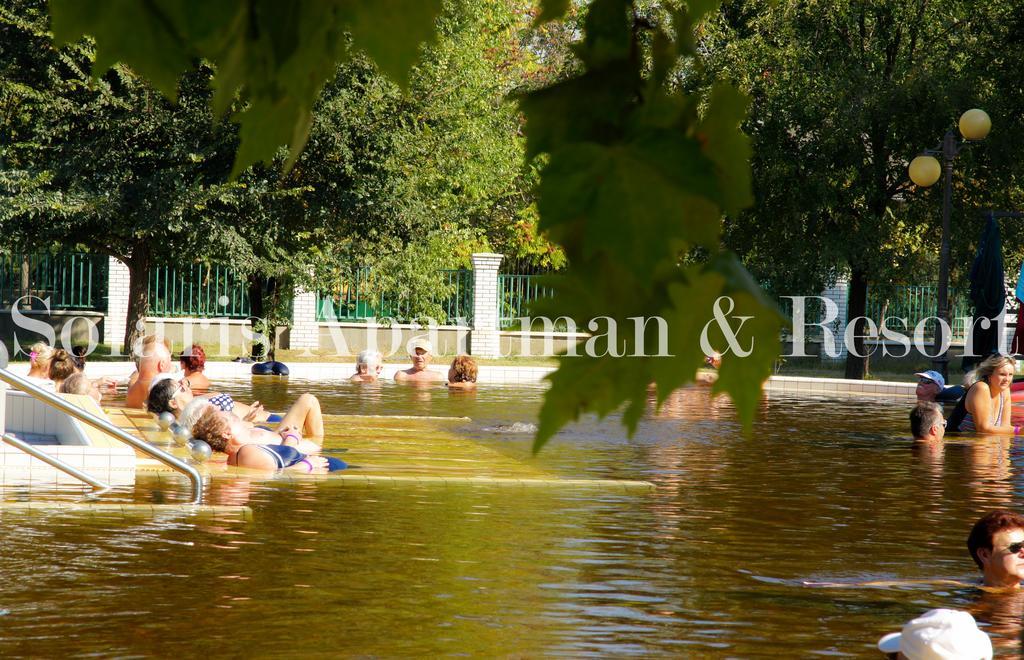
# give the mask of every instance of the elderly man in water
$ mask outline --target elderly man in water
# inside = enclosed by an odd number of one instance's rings
[[[395,381],[403,383],[433,383],[441,380],[442,374],[428,369],[432,356],[432,345],[425,337],[417,337],[409,341],[407,349],[413,365],[408,369],[398,371],[395,375]]]
[[[377,383],[383,368],[382,362],[383,356],[379,351],[368,349],[360,352],[357,357],[356,362],[356,373],[349,378],[350,382],[359,383]]]
[[[170,372],[172,363],[169,342],[157,335],[148,335],[142,341],[142,349],[138,361],[137,377],[129,386],[126,396],[126,406],[136,408],[144,408],[146,403],[152,381],[157,374]]]
[[[911,432],[916,442],[929,442],[941,440],[945,435],[946,423],[942,409],[936,402],[920,402],[911,410],[910,417]]]
[[[972,557],[982,573],[982,588],[988,591],[1015,591],[1020,589],[1021,582],[1024,578],[1024,516],[1010,510],[994,510],[985,515],[975,523],[967,540],[968,548]]]

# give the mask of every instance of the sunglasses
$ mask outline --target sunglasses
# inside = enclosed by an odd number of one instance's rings
[[[1024,541],[1017,541],[1019,542],[1012,543],[1006,547],[1007,551],[1012,554],[1019,554],[1024,547]]]
[[[920,377],[918,381],[918,384],[924,385],[929,384],[938,384],[932,380],[927,378],[921,377]]]

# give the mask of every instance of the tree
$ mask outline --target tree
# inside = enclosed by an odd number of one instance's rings
[[[907,162],[924,148],[934,146],[963,110],[973,107],[1002,108],[1001,97],[1015,87],[997,83],[991,67],[1009,37],[1006,21],[1014,3],[1000,1],[935,3],[888,1],[861,3],[830,1],[810,4],[793,2],[771,4],[732,1],[703,36],[709,77],[730,77],[751,95],[753,105],[746,129],[753,139],[756,204],[727,223],[725,240],[761,278],[787,294],[820,290],[845,268],[851,277],[848,319],[865,316],[868,285],[934,278],[938,238],[938,200],[912,188],[906,173]],[[968,225],[971,205],[991,204],[1000,197],[1011,174],[1000,151],[1013,143],[1004,137],[959,156],[956,177],[975,182],[956,189],[958,226]],[[969,245],[978,231],[957,230],[960,277],[969,269]],[[862,378],[868,362],[851,352],[846,363],[846,377]],[[864,321],[856,329],[856,353],[864,354]]]
[[[439,232],[464,231],[472,243],[513,256],[531,256],[540,261],[559,260],[555,249],[535,233],[536,219],[533,190],[537,177],[535,165],[524,162],[525,142],[521,133],[521,115],[506,97],[531,80],[537,67],[525,37],[531,21],[520,0],[451,0],[437,19],[437,37],[410,71],[407,90],[394,83],[364,56],[354,55],[338,67],[337,75],[326,85],[313,110],[313,126],[305,149],[298,159],[290,180],[310,185],[310,214],[330,216],[331,231],[339,241],[351,241],[351,252],[364,254],[359,265],[370,265],[378,254],[388,257]],[[451,252],[449,268],[462,256]]]
[[[632,430],[644,410],[649,382],[656,382],[659,402],[678,386],[692,379],[703,358],[698,337],[717,312],[747,318],[736,330],[736,347],[751,349],[743,359],[724,359],[716,389],[730,393],[748,429],[764,381],[778,353],[779,315],[733,255],[718,252],[722,211],[735,212],[750,203],[749,143],[737,128],[745,113],[746,99],[728,87],[715,86],[707,97],[674,91],[666,85],[668,74],[681,61],[694,57],[693,28],[717,2],[692,2],[692,9],[639,14],[632,0],[595,0],[588,9],[584,37],[574,50],[581,64],[578,74],[523,96],[520,104],[526,115],[527,158],[546,158],[539,187],[540,228],[565,248],[570,265],[553,302],[559,312],[583,321],[605,316],[620,323],[621,335],[605,332],[592,340],[596,356],[563,360],[546,397],[537,439],[538,447],[563,425],[588,409],[604,414],[628,402],[625,421]],[[95,36],[102,64],[125,60],[170,95],[178,76],[197,56],[218,64],[214,108],[225,109],[238,88],[244,88],[249,108],[239,115],[242,140],[235,165],[236,172],[287,142],[293,160],[305,145],[313,104],[336,61],[362,49],[383,70],[403,82],[415,57],[418,43],[430,37],[439,5],[428,0],[397,0],[387,3],[286,3],[240,0],[209,5],[188,0],[121,3],[113,10],[101,0],[53,0],[54,29],[59,41],[73,41],[87,33]],[[632,325],[633,317],[664,317],[672,329],[669,342],[674,356],[648,357],[639,348],[655,345],[656,325]],[[571,4],[566,0],[544,0],[540,20],[558,19]],[[711,255],[705,264],[681,267],[679,261],[697,245]],[[729,310],[715,309],[723,296],[731,298]],[[633,357],[618,361],[610,358],[624,350]]]
[[[17,120],[9,121],[7,129],[20,137],[3,145],[1,226],[9,240],[32,250],[55,243],[77,244],[124,261],[131,274],[125,345],[131,346],[138,333],[136,323],[148,310],[148,277],[151,266],[174,261],[192,261],[215,257],[250,270],[255,268],[252,246],[231,212],[287,198],[292,191],[252,187],[243,179],[229,183],[227,176],[238,144],[236,127],[227,122],[214,122],[209,109],[211,68],[201,64],[180,78],[177,102],[171,102],[124,66],[117,66],[91,81],[94,53],[87,42],[54,50],[45,31],[46,15],[40,3],[26,2],[1,15],[5,48],[25,55],[7,60],[3,77],[14,89],[4,97],[6,108],[21,108]]]

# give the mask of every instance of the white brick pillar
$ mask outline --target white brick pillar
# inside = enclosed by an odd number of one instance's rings
[[[319,349],[319,328],[316,317],[316,308],[317,296],[315,292],[307,291],[297,287],[294,296],[292,326],[290,332],[290,340],[289,345],[291,349]]]
[[[497,295],[499,266],[503,258],[503,254],[487,253],[474,253],[472,257],[474,277],[473,327],[470,338],[471,352],[475,357],[500,357],[499,323]]]
[[[113,257],[108,257],[107,310],[104,322],[104,342],[110,345],[114,354],[120,354],[123,348],[123,342],[126,328],[129,296],[130,274],[128,267],[121,261]]]
[[[833,286],[823,291],[821,296],[834,302],[839,311],[835,320],[826,326],[831,329],[835,338],[835,350],[838,351],[838,356],[834,358],[826,353],[826,346],[822,345],[821,360],[845,360],[847,356],[847,351],[844,339],[848,315],[848,298],[849,282],[847,278],[841,277]],[[822,313],[828,313],[824,309]],[[822,338],[827,341],[827,337]]]

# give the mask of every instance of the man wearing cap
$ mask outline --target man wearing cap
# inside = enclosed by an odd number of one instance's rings
[[[415,337],[407,345],[407,350],[413,364],[409,369],[396,371],[395,382],[416,383],[432,383],[441,380],[442,376],[439,372],[433,371],[428,368],[432,355],[432,345],[425,337]]]
[[[887,634],[878,641],[878,649],[891,658],[904,658],[908,660],[940,660],[944,659],[987,660],[993,658],[993,648],[989,636],[979,629],[972,615],[965,611],[946,609],[933,609],[903,625],[902,632]]]
[[[914,374],[918,377],[918,384],[916,390],[916,395],[919,402],[955,403],[962,397],[966,390],[961,386],[946,387],[944,378],[938,371],[930,370]]]
[[[982,588],[988,591],[1017,591],[1024,577],[1024,516],[1010,510],[994,510],[985,515],[975,523],[967,540],[968,549],[973,559],[983,574]]]

